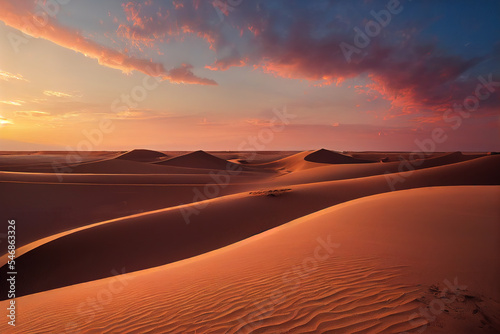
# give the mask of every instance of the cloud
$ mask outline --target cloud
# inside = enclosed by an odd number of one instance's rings
[[[216,83],[212,80],[197,77],[190,71],[184,71],[181,75],[177,74],[178,70],[174,69],[169,71],[164,68],[162,64],[147,60],[129,56],[116,50],[110,48],[99,44],[85,37],[78,31],[61,25],[44,11],[40,9],[36,11],[36,1],[32,0],[7,0],[2,2],[2,10],[0,13],[0,20],[9,26],[19,30],[28,35],[34,37],[46,39],[58,45],[75,51],[97,60],[101,65],[120,70],[125,73],[129,73],[135,70],[151,76],[158,76],[165,80],[169,80],[173,82],[180,82],[203,85],[208,84],[212,85]],[[0,78],[4,78],[2,72],[0,72]],[[184,64],[180,69],[185,69]],[[12,78],[19,79],[17,76]],[[11,77],[5,76],[6,79]],[[173,70],[173,74],[169,73]]]
[[[16,111],[16,116],[24,116],[31,117],[43,116],[47,116],[51,115],[47,112],[31,110],[32,111]]]
[[[17,106],[21,106],[24,101],[17,100],[15,101],[0,101],[0,103],[10,105]]]
[[[195,83],[205,85],[218,85],[215,81],[210,79],[200,78],[194,75],[191,70],[193,66],[189,64],[182,64],[181,66],[173,69],[169,71],[166,77],[168,77],[171,82],[182,83]]]
[[[130,109],[116,113],[112,113],[106,114],[106,117],[110,119],[129,120],[146,120],[166,118],[171,117],[171,113],[149,109]]]
[[[18,74],[13,74],[6,71],[0,70],[0,80],[8,81],[12,81],[13,80],[29,82],[29,81],[25,79],[22,75]]]
[[[205,68],[216,71],[219,70],[219,71],[223,71],[227,70],[232,67],[242,67],[246,65],[246,61],[241,59],[237,59],[232,57],[227,57],[225,58],[219,59],[214,62],[214,64],[210,65],[206,65]]]
[[[254,126],[263,127],[269,127],[275,125],[276,125],[275,122],[268,119],[253,118],[251,119],[245,119],[244,121],[249,124]]]
[[[427,41],[422,38],[425,22],[435,19],[426,14],[421,16],[425,21],[408,24],[399,16],[394,15],[389,26],[385,27],[380,35],[372,38],[368,46],[352,56],[351,62],[347,62],[340,46],[342,42],[354,44],[354,27],[363,27],[371,19],[370,10],[383,9],[387,1],[374,2],[362,1],[344,2],[324,1],[311,3],[296,1],[276,1],[272,3],[261,1],[244,1],[224,12],[222,24],[219,14],[210,1],[187,2],[180,6],[166,8],[157,1],[149,7],[136,5],[133,11],[127,3],[127,22],[120,25],[121,36],[126,39],[147,45],[185,34],[195,35],[205,40],[216,55],[215,63],[204,66],[211,70],[224,71],[236,66],[250,66],[276,76],[293,79],[305,79],[318,86],[339,85],[348,78],[367,77],[371,82],[364,91],[391,102],[393,107],[389,112],[393,116],[404,115],[426,110],[430,112],[440,112],[461,101],[474,92],[478,80],[473,76],[464,79],[464,74],[474,69],[485,60],[486,55],[469,57],[452,53],[439,47],[440,42],[436,37]],[[500,94],[494,93],[487,102],[491,107],[500,106]],[[408,3],[401,2],[404,11]],[[421,15],[425,4],[419,7]]]
[[[73,97],[73,95],[61,92],[55,91],[53,91],[47,90],[43,92],[44,95],[52,97]]]
[[[5,118],[1,116],[0,117],[0,126],[2,126],[14,124],[12,120]]]
[[[393,104],[386,117],[399,117],[422,112],[439,113],[473,93],[478,79],[468,74],[485,61],[486,55],[465,56],[438,46],[444,43],[436,37],[424,41],[422,23],[407,23],[402,18],[409,10],[392,17],[392,22],[361,51],[352,55],[351,62],[347,62],[340,45],[344,43],[354,44],[354,27],[363,27],[372,18],[369,11],[383,9],[387,1],[358,1],[346,2],[324,1],[307,2],[295,1],[255,1],[223,2],[226,7],[219,8],[211,1],[164,2],[149,0],[124,2],[121,6],[125,20],[114,19],[119,26],[115,33],[130,46],[153,48],[173,38],[181,39],[186,35],[197,36],[206,41],[216,57],[214,63],[206,64],[205,68],[216,71],[225,71],[233,67],[248,66],[279,77],[307,80],[317,86],[340,85],[348,78],[367,78],[371,82],[358,91],[366,93],[373,99],[382,98]],[[75,30],[61,26],[52,18],[45,16],[45,24],[33,24],[35,11],[34,0],[6,0],[0,18],[9,25],[33,36],[40,37],[98,60],[100,64],[128,73],[135,70],[175,83],[216,85],[215,80],[199,77],[193,73],[193,66],[187,63],[167,70],[162,64],[132,56],[96,43]],[[496,92],[486,101],[481,101],[481,115],[485,114],[484,109],[499,108],[500,94]],[[427,12],[423,13],[425,6],[412,3],[412,11],[419,12],[422,20],[429,21],[433,19]],[[30,29],[25,22],[32,22]],[[404,9],[408,4],[402,1]],[[44,19],[38,14],[39,21]]]
[[[127,3],[123,3],[122,6],[127,17],[127,21],[132,22],[134,26],[138,26],[139,27],[144,28],[144,23],[142,19],[139,15],[141,10],[142,4],[133,2],[129,2]]]

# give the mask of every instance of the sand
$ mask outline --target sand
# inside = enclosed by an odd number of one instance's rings
[[[380,152],[336,152],[323,150],[294,153],[204,152],[180,153],[136,150],[90,154],[59,175],[46,168],[55,160],[63,161],[62,153],[18,154],[0,155],[4,172],[0,172],[0,200],[6,207],[5,215],[17,219],[18,241],[16,291],[18,308],[15,332],[5,321],[0,323],[1,333],[264,333],[423,333],[495,333],[500,331],[500,191],[500,155],[449,153],[436,154],[423,160],[400,161],[410,155]],[[4,272],[7,258],[4,254],[0,260]],[[7,307],[6,295],[0,306]],[[388,162],[377,162],[389,155]],[[3,280],[2,291],[8,288]]]
[[[116,157],[115,159],[128,160],[140,162],[155,162],[163,160],[168,159],[168,155],[161,152],[144,149],[135,149],[124,153]]]

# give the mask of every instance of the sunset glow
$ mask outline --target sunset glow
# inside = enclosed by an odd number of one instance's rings
[[[2,211],[0,234],[1,310],[0,333],[159,333],[185,334],[372,333],[500,333],[500,76],[500,1],[355,0],[0,0],[0,200]]]
[[[114,127],[93,150],[120,150],[138,147],[168,150],[233,150],[272,118],[272,110],[285,108],[295,117],[264,149],[300,150],[321,147],[339,150],[415,150],[415,141],[430,137],[434,128],[444,129],[447,138],[437,150],[487,151],[500,150],[500,70],[499,66],[500,4],[494,0],[479,5],[461,3],[449,8],[446,2],[435,4],[406,1],[242,1],[111,1],[3,0],[0,16],[1,49],[0,70],[0,147],[4,150],[39,148],[62,150],[86,140],[85,133],[97,128],[103,119],[111,121]]]

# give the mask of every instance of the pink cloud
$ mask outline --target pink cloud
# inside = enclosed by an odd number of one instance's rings
[[[250,66],[276,76],[293,79],[305,79],[319,86],[340,84],[347,79],[367,75],[372,82],[362,91],[367,92],[370,100],[382,98],[391,102],[392,107],[384,117],[396,117],[428,111],[433,118],[433,113],[441,113],[456,103],[460,103],[474,91],[478,80],[474,77],[463,79],[462,75],[484,60],[480,57],[467,59],[461,56],[451,55],[437,47],[436,42],[423,44],[414,37],[420,33],[416,27],[407,30],[385,31],[386,36],[372,41],[359,57],[347,62],[339,46],[341,42],[352,41],[351,29],[338,30],[327,33],[318,38],[312,38],[315,32],[313,26],[306,17],[300,15],[289,22],[286,33],[282,33],[281,19],[276,12],[267,11],[264,6],[256,6],[244,1],[239,8],[225,14],[223,25],[217,20],[216,12],[211,4],[197,1],[193,3],[186,2],[183,7],[177,6],[165,20],[146,20],[143,28],[136,25],[127,25],[127,35],[138,40],[159,39],[182,34],[194,34],[207,41],[217,58],[214,64],[204,66],[211,70],[225,71],[233,67]],[[500,106],[500,95],[496,92],[482,104],[479,116],[487,115],[491,109]],[[234,43],[235,35],[239,35],[238,47]]]
[[[7,0],[2,2],[3,9],[0,13],[0,18],[5,24],[21,31],[26,34],[31,36],[48,40],[60,46],[73,50],[86,56],[97,60],[101,65],[120,70],[125,73],[129,73],[135,70],[151,76],[158,76],[165,80],[177,83],[183,83],[207,85],[212,85],[217,84],[212,80],[198,77],[191,72],[192,66],[183,65],[177,68],[166,70],[162,64],[153,62],[152,61],[129,56],[121,52],[99,44],[84,37],[79,31],[66,27],[60,25],[44,11],[35,11],[36,2],[32,0]]]
[[[246,66],[246,62],[245,60],[232,57],[226,57],[228,58],[224,58],[216,60],[212,65],[209,65],[205,66],[205,68],[216,71],[223,71],[227,70],[232,67],[242,67]]]
[[[214,80],[204,78],[200,78],[194,75],[191,70],[193,66],[189,64],[182,64],[181,66],[173,69],[168,72],[168,77],[171,82],[192,84],[193,83],[205,85],[218,85]]]

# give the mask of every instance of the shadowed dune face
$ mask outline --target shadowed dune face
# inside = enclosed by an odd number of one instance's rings
[[[452,332],[457,333],[494,332],[499,318],[493,313],[497,304],[490,297],[497,297],[500,272],[491,264],[499,260],[498,238],[499,232],[497,203],[500,187],[486,186],[478,187],[453,187],[423,188],[366,197],[323,210],[216,251],[173,264],[20,298],[19,302],[25,305],[24,318],[20,318],[20,329],[28,331],[37,328],[45,328],[58,332],[75,328],[86,331],[143,332],[154,329],[167,333],[182,332],[225,333],[336,332],[342,333],[367,332]],[[443,299],[431,293],[444,287],[447,281],[453,281],[458,276],[457,289]],[[445,308],[430,318],[423,310],[441,300]],[[98,313],[87,300],[97,303],[101,309]],[[106,304],[98,301],[106,294]],[[44,307],[48,297],[52,307]],[[467,237],[469,242],[464,246],[462,239]],[[134,309],[134,317],[130,317],[129,309]]]
[[[355,158],[368,160],[373,161],[377,161],[384,160],[384,162],[398,162],[403,159],[407,160],[426,159],[431,159],[438,158],[446,156],[451,156],[460,157],[458,156],[466,157],[470,159],[481,157],[486,155],[489,153],[475,153],[449,152],[393,152],[342,152]]]
[[[350,156],[324,149],[320,149],[309,154],[304,158],[307,161],[319,163],[336,164],[345,164],[364,163],[373,162],[371,161],[362,159],[354,158]]]
[[[208,169],[217,170],[222,170],[231,168],[235,169],[239,168],[240,170],[242,167],[238,165],[223,159],[214,156],[210,154],[200,150],[195,152],[190,153],[180,156],[169,159],[157,164],[171,166]]]
[[[475,159],[485,155],[475,155],[471,154],[469,155],[465,155],[460,152],[454,152],[452,153],[446,154],[425,159],[426,158],[420,158],[414,161],[413,163],[420,166],[424,168],[433,167],[442,165],[455,163]]]
[[[24,152],[16,152],[12,153],[6,152],[0,152],[0,171],[33,172],[56,173],[67,173],[71,171],[66,168],[68,167],[75,166],[81,163],[85,163],[112,159],[117,156],[118,152],[80,152],[32,152],[28,153]]]
[[[19,314],[20,332],[121,332],[210,333],[419,332],[423,330],[462,333],[498,331],[500,294],[497,283],[500,275],[498,264],[500,207],[500,157],[496,155],[451,153],[435,154],[424,159],[404,160],[413,155],[379,152],[341,154],[325,150],[277,154],[225,152],[215,154],[199,151],[181,155],[144,150],[134,150],[117,157],[117,152],[88,153],[82,162],[71,165],[68,172],[59,174],[49,170],[52,158],[63,161],[57,153],[33,154],[37,158],[0,156],[5,171],[0,171],[0,199],[8,216],[16,219],[19,231],[16,264],[18,272],[16,294],[24,309]],[[434,305],[438,294],[445,306],[433,320],[419,310]],[[456,277],[460,280],[460,296],[447,303],[454,294],[445,285]],[[24,171],[45,168],[47,172],[31,173]],[[7,258],[4,254],[0,259],[4,271]],[[384,156],[390,157],[387,162],[373,162]],[[242,164],[233,161],[246,157],[249,161]],[[1,280],[0,287],[7,289],[6,280]],[[137,311],[130,317],[130,307]]]
[[[166,159],[169,157],[167,155],[161,152],[154,151],[143,149],[134,149],[136,150],[129,151],[115,158],[116,159],[128,160],[140,162],[153,162],[164,159]]]
[[[71,167],[70,172],[73,173],[100,174],[203,174],[207,174],[214,169],[207,166],[199,164],[198,167],[184,167],[174,166],[152,163],[147,163],[129,160],[111,159],[107,160],[95,162],[84,163]]]

